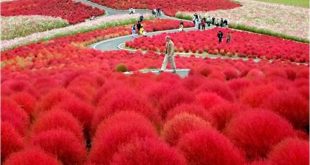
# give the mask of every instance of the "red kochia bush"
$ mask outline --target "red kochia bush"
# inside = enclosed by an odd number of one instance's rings
[[[285,91],[287,90],[282,91],[278,91],[274,93],[272,93],[269,97],[265,98],[263,103],[263,107],[271,110],[278,113],[279,114],[288,120],[295,126],[305,128],[303,127],[308,127],[309,123],[309,105],[308,101],[299,94],[298,91],[292,89],[292,90]]]
[[[115,153],[112,160],[111,165],[185,165],[186,161],[183,156],[179,154],[176,150],[170,147],[165,143],[158,140],[154,138],[144,138],[142,139],[135,139],[125,145],[120,147],[117,153]]]
[[[27,149],[14,153],[8,157],[9,158],[5,161],[4,165],[61,165],[61,163],[55,158],[50,155],[47,154],[43,151],[37,148],[31,148]]]
[[[215,93],[211,92],[203,92],[201,93],[197,95],[196,94],[196,98],[199,104],[200,103],[205,109],[208,109],[213,108],[211,107],[218,105],[223,104],[227,101],[225,100],[221,97]]]
[[[90,152],[89,159],[91,163],[98,164],[107,164],[111,161],[113,154],[117,151],[119,147],[129,142],[134,138],[140,137],[141,138],[146,137],[150,137],[154,138],[157,137],[155,129],[152,125],[144,116],[140,115],[135,112],[128,112],[125,111],[117,113],[101,123],[98,128],[95,136],[93,139],[93,146]]]
[[[185,89],[180,87],[181,88],[174,88],[173,90],[167,91],[166,90],[166,94],[161,98],[159,102],[160,106],[160,113],[163,119],[166,117],[168,111],[175,107],[176,106],[183,103],[190,103],[194,101],[194,95],[189,91]]]
[[[212,117],[214,123],[212,124],[219,130],[223,130],[225,127],[234,116],[245,109],[246,107],[242,105],[235,103],[223,103],[225,104],[220,104],[213,107],[209,110],[209,112]]]
[[[20,105],[21,108],[25,110],[24,111],[28,113],[28,115],[32,114],[33,111],[35,107],[36,101],[37,101],[35,97],[34,97],[30,94],[26,92],[17,92],[19,93],[12,94],[11,97],[18,105]]]
[[[81,124],[83,128],[88,129],[91,127],[91,122],[93,115],[94,111],[94,107],[87,103],[75,97],[70,98],[66,99],[66,101],[59,103],[55,108],[61,109],[70,113],[77,119],[78,119]]]
[[[294,135],[294,131],[291,125],[284,119],[272,112],[265,110],[250,110],[252,111],[247,111],[240,113],[231,120],[227,126],[225,131],[227,135],[232,141],[234,143],[239,147],[244,150],[247,156],[250,160],[262,158],[265,158],[272,146],[276,144],[285,138]]]
[[[211,116],[203,107],[203,106],[192,103],[188,103],[190,104],[181,104],[177,106],[168,112],[166,119],[166,120],[170,120],[171,119],[177,115],[181,113],[186,113],[195,115],[211,123],[213,123],[213,120]]]
[[[21,135],[24,135],[27,128],[28,128],[30,120],[29,121],[29,117],[26,112],[22,109],[20,107],[16,102],[9,98],[6,98],[2,97],[1,102],[1,121],[5,121],[10,122]]]
[[[10,154],[22,149],[23,147],[24,146],[22,137],[19,134],[10,123],[6,122],[2,122],[1,125],[1,161],[4,161]]]
[[[64,165],[79,165],[83,164],[86,159],[86,150],[83,144],[78,140],[74,134],[69,131],[64,130],[60,129],[55,129],[57,130],[52,130],[43,132],[37,135],[32,138],[32,143],[34,146],[38,146],[43,149],[43,150],[56,156],[60,160],[61,160]]]
[[[39,113],[43,111],[47,111],[50,110],[57,105],[62,102],[67,102],[65,101],[71,98],[76,97],[74,95],[67,90],[63,88],[56,88],[45,95],[41,98],[36,108],[36,112]]]
[[[187,134],[181,138],[177,146],[186,158],[189,165],[199,165],[203,164],[222,165],[240,165],[244,163],[244,159],[241,154],[226,137],[215,130],[211,129],[207,129],[205,130],[201,130],[192,132]]]
[[[99,103],[99,108],[96,110],[93,121],[93,128],[94,130],[101,121],[117,112],[122,111],[134,111],[142,114],[153,122],[157,124],[160,120],[157,112],[156,109],[152,108],[149,104],[144,98],[133,91],[129,89],[125,88],[119,88],[112,90],[104,97],[102,97]]]
[[[45,113],[37,119],[33,125],[32,129],[32,133],[35,135],[42,132],[55,129],[63,129],[71,132],[76,135],[77,138],[83,142],[83,131],[81,126],[78,120],[72,116],[69,112],[66,112],[62,110],[55,109],[46,113]]]
[[[270,95],[277,90],[274,86],[268,84],[266,85],[254,86],[254,85],[249,87],[245,90],[243,94],[241,94],[241,99],[240,97],[241,102],[249,105],[254,108],[260,107],[261,106],[263,101]]]
[[[296,138],[289,138],[285,140],[276,145],[270,153],[269,155],[269,159],[270,159],[273,165],[308,165],[309,163],[309,142],[305,140],[301,140]]]
[[[192,114],[184,113],[182,113],[177,115],[165,123],[162,134],[165,140],[166,141],[170,144],[172,145],[176,145],[179,139],[187,133],[191,132],[192,131],[203,129],[211,127],[210,124],[201,118]]]

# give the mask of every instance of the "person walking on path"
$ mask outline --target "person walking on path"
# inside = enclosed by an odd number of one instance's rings
[[[220,30],[217,34],[218,39],[219,43],[221,43],[223,38],[223,32],[221,31]]]
[[[201,23],[201,29],[204,30],[206,29],[206,18],[204,18],[206,17],[202,18]]]
[[[162,72],[167,69],[166,68],[168,63],[169,62],[173,70],[173,73],[176,73],[176,66],[174,58],[174,45],[173,41],[172,41],[170,36],[166,36],[166,50],[164,60],[162,64],[162,66],[160,72]]]
[[[210,16],[208,16],[206,20],[206,22],[209,28],[211,26],[212,20]]]
[[[181,32],[184,31],[184,24],[181,20],[179,27],[179,31]]]
[[[135,37],[137,33],[136,32],[136,27],[135,23],[132,27],[132,37],[134,38]]]

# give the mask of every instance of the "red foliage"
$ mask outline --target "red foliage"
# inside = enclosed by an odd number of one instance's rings
[[[212,117],[213,121],[213,125],[219,130],[223,130],[233,117],[246,109],[246,107],[240,104],[234,103],[223,103],[225,104],[220,104],[213,107],[209,110],[209,112]]]
[[[99,102],[99,107],[96,111],[94,117],[92,125],[93,129],[95,129],[101,121],[117,112],[122,111],[134,111],[142,114],[153,122],[157,124],[160,120],[159,115],[158,117],[158,112],[148,104],[147,100],[145,100],[142,96],[127,88],[117,88],[113,90],[112,90],[105,95]]]
[[[197,95],[196,94],[196,98],[198,102],[199,103],[206,109],[208,109],[213,108],[211,107],[218,105],[223,104],[227,101],[225,100],[217,94],[212,92],[203,92],[201,93]]]
[[[176,106],[181,104],[184,103],[190,103],[194,101],[194,97],[193,93],[188,90],[185,89],[180,87],[180,88],[173,87],[175,88],[168,91],[165,91],[165,94],[160,98],[159,103],[160,113],[163,119],[165,119],[168,112]]]
[[[1,160],[2,162],[6,160],[9,155],[20,150],[24,147],[23,140],[19,133],[18,133],[10,123],[6,122],[2,122],[1,125]]]
[[[296,138],[288,138],[275,146],[269,155],[269,159],[271,160],[272,164],[277,165],[308,165],[309,163],[309,142],[305,140],[301,140]]]
[[[69,112],[67,112],[60,110],[53,110],[48,112],[47,112],[38,117],[38,118],[35,122],[32,127],[32,134],[35,135],[50,130],[57,129],[61,129],[72,132],[82,143],[84,141],[82,128],[78,120],[72,116]]]
[[[102,123],[98,128],[95,136],[93,140],[93,146],[91,150],[89,159],[92,163],[99,164],[107,164],[111,161],[113,154],[117,151],[120,146],[124,145],[132,140],[132,139],[137,138],[151,137],[154,138],[156,137],[156,133],[151,123],[142,116],[133,112],[127,116],[126,115],[130,112],[121,112],[116,114],[109,119],[106,123],[112,123],[108,124]],[[117,120],[121,118],[123,120]]]
[[[209,11],[221,9],[230,9],[235,8],[240,6],[239,4],[226,0],[198,0],[194,1],[184,0],[169,1],[161,0],[154,1],[142,0],[91,0],[94,2],[107,6],[114,8],[121,9],[128,9],[132,7],[135,8],[146,8],[150,9],[159,8],[163,10],[165,14],[169,15],[170,16],[175,16],[175,14],[179,11],[193,11],[191,12],[200,11]]]
[[[28,115],[31,115],[34,110],[36,104],[36,100],[37,101],[35,97],[34,97],[30,94],[26,92],[17,92],[19,93],[15,93],[11,95],[11,98],[26,112],[27,112]]]
[[[234,30],[226,28],[214,28],[209,30],[203,31],[194,31],[183,33],[175,33],[170,35],[176,46],[176,50],[183,50],[179,48],[188,48],[189,51],[195,52],[203,47],[209,54],[215,54],[229,56],[232,54],[241,57],[245,57],[253,58],[257,57],[261,58],[287,60],[297,62],[309,62],[308,44],[304,43],[295,42],[290,40],[285,40],[281,38],[253,33],[242,31]],[[146,50],[150,50],[151,46],[161,50],[165,46],[162,41],[163,41],[166,34],[161,34],[156,36],[148,38],[137,38],[133,41],[127,42],[127,46]],[[233,40],[229,43],[223,43],[219,44],[217,38],[217,34],[220,29],[224,33],[224,37],[228,32],[232,32]],[[232,78],[237,77],[239,73],[232,69]],[[249,75],[262,76],[261,72],[254,72]],[[226,78],[231,78],[228,76],[226,69]]]
[[[244,163],[244,159],[241,154],[226,137],[221,134],[215,130],[209,129],[204,130],[196,131],[187,134],[181,138],[178,144],[178,148],[183,154],[187,160],[189,165],[207,164],[220,165],[239,165]]]
[[[41,150],[37,148],[29,148],[18,152],[14,153],[8,157],[9,158],[5,161],[4,165],[35,165],[61,165],[61,164],[57,159],[53,157]]]
[[[263,84],[263,85],[254,86],[254,85],[251,86],[245,90],[243,94],[241,94],[241,99],[240,97],[241,102],[250,106],[254,108],[260,107],[266,98],[272,94],[272,93],[277,91],[277,90],[274,86],[267,84],[268,85]]]
[[[30,121],[29,117],[25,111],[19,107],[19,105],[11,99],[9,98],[2,97],[1,100],[1,121],[6,121],[12,124],[18,132],[22,135],[24,135],[27,128],[28,128]]]
[[[56,17],[60,17],[69,21],[69,23],[73,24],[77,23],[82,22],[86,19],[91,17],[92,16],[98,16],[104,14],[104,11],[84,5],[85,4],[75,2],[70,0],[69,1],[59,0],[51,0],[47,1],[35,0],[24,0],[22,1],[17,1],[5,2],[1,3],[1,15],[3,16],[7,16],[30,15],[43,15]]]
[[[38,134],[32,138],[32,143],[34,146],[38,146],[44,150],[45,151],[54,155],[60,160],[61,160],[64,165],[78,165],[83,164],[86,159],[86,150],[84,144],[79,141],[74,134],[69,131],[64,130],[60,129],[55,129],[57,130],[52,130],[43,132],[39,134]]]
[[[94,113],[94,107],[91,105],[78,98],[74,97],[70,98],[67,98],[56,106],[56,107],[54,108],[59,109],[66,111],[70,113],[77,119],[78,119],[83,128],[87,130],[90,129],[91,125],[91,121]]]
[[[162,135],[165,140],[165,141],[174,146],[175,145],[176,145],[181,137],[190,132],[198,130],[205,129],[211,127],[210,124],[201,118],[195,115],[186,113],[181,113],[179,114],[178,114],[171,119],[166,122],[163,128],[163,130]]]
[[[269,111],[265,110],[249,110],[251,111],[246,111],[239,114],[233,118],[227,126],[225,131],[227,136],[232,140],[232,142],[242,149],[246,154],[248,159],[251,160],[265,158],[269,151],[271,150],[272,146],[276,144],[287,137],[295,135],[292,127],[286,120],[275,114]]]
[[[298,91],[292,90],[281,90],[283,91],[278,91],[274,93],[271,93],[268,97],[264,99],[263,104],[262,106],[271,110],[279,114],[291,122],[294,126],[304,128],[309,126],[309,102],[298,93]]]
[[[209,113],[203,108],[203,106],[192,103],[188,103],[190,104],[181,104],[177,106],[168,112],[166,119],[167,120],[169,120],[173,118],[177,115],[182,113],[186,113],[194,115],[199,117],[211,123],[213,123],[213,119]]]
[[[170,147],[166,144],[165,143],[153,138],[145,138],[143,139],[135,139],[125,145],[120,147],[117,153],[114,154],[111,163],[111,165],[185,165],[186,161],[183,156],[179,154],[176,150]]]

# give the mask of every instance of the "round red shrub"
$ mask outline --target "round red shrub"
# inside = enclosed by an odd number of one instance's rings
[[[172,145],[176,145],[177,144],[179,139],[186,134],[193,131],[207,128],[211,127],[210,124],[201,118],[195,115],[186,113],[182,113],[175,116],[171,119],[166,122],[163,128],[163,130],[162,135],[166,142],[167,142]]]
[[[67,98],[66,101],[59,103],[56,107],[55,105],[55,109],[61,109],[70,113],[77,119],[78,119],[83,128],[87,130],[90,129],[91,125],[91,121],[93,117],[94,111],[94,107],[91,105],[77,98],[73,97],[74,98]]]
[[[173,109],[174,107],[183,103],[190,103],[194,101],[194,95],[189,91],[183,88],[175,88],[175,89],[168,91],[166,91],[166,94],[161,98],[159,102],[160,106],[160,113],[163,119],[165,119],[167,114],[169,110]]]
[[[253,80],[257,79],[261,79],[265,78],[265,76],[264,72],[258,69],[252,69],[247,73],[246,77],[249,79],[255,79]]]
[[[41,115],[34,123],[32,127],[32,134],[36,135],[42,132],[55,129],[63,129],[71,132],[76,135],[77,138],[82,142],[84,141],[83,134],[83,130],[78,120],[72,116],[69,112],[66,112],[62,110],[55,109]]]
[[[11,154],[5,162],[4,165],[35,165],[61,165],[61,164],[57,159],[52,156],[37,148],[30,148]]]
[[[37,101],[35,97],[30,94],[26,92],[17,92],[19,93],[15,93],[11,95],[11,97],[24,111],[28,113],[28,115],[31,115],[34,110],[36,104],[36,100]]]
[[[293,128],[290,123],[276,114],[266,110],[251,110],[249,111],[245,111],[240,113],[232,119],[225,129],[226,134],[232,141],[235,144],[242,149],[246,154],[248,159],[251,160],[265,158],[272,146],[276,144],[282,140],[287,137],[293,136],[294,132]]]
[[[206,92],[211,92],[215,93],[224,99],[229,100],[227,101],[232,101],[236,98],[235,97],[232,91],[228,86],[226,83],[216,80],[209,80],[205,81],[202,86],[195,91],[199,93],[203,91]]]
[[[6,160],[9,155],[22,149],[24,146],[22,137],[20,135],[15,129],[9,122],[2,122],[1,125],[1,161],[2,161]]]
[[[9,98],[2,97],[1,100],[1,121],[6,121],[12,124],[18,132],[22,135],[24,135],[29,125],[30,120],[28,115],[27,114],[16,102]]]
[[[263,107],[271,110],[279,114],[291,122],[294,126],[303,128],[308,127],[309,123],[309,102],[298,93],[298,91],[291,89],[293,90],[288,90],[278,91],[273,93],[268,96],[270,97],[265,98],[263,102]]]
[[[54,155],[60,160],[61,160],[64,165],[79,165],[83,164],[86,159],[86,149],[83,143],[81,143],[75,135],[69,131],[68,131],[61,129],[57,129],[55,130],[51,130],[43,132],[38,134],[32,138],[32,143],[34,146],[38,146],[41,148],[45,151]]]
[[[244,159],[241,154],[226,137],[215,130],[211,129],[207,129],[205,130],[201,130],[192,132],[187,134],[181,138],[177,146],[179,150],[183,153],[189,165],[209,164],[216,165],[239,165],[244,163]]]
[[[274,92],[278,90],[273,86],[268,84],[267,85],[253,86],[255,85],[251,86],[245,90],[243,94],[241,94],[240,100],[241,102],[250,106],[254,108],[260,107],[265,99],[269,96]]]
[[[187,103],[189,104],[184,103],[186,104],[181,104],[177,106],[168,112],[166,119],[166,120],[170,120],[171,119],[177,115],[181,113],[186,113],[195,115],[211,123],[213,123],[213,120],[210,114],[205,110],[203,106],[193,103]]]
[[[62,88],[56,88],[45,95],[41,98],[36,108],[36,112],[39,113],[45,111],[51,110],[52,108],[56,106],[60,103],[65,102],[69,99],[74,98],[75,96],[67,90]]]
[[[129,142],[134,138],[139,138],[150,137],[154,138],[157,137],[156,131],[150,121],[149,121],[143,116],[135,112],[129,112],[123,111],[118,113],[117,113],[101,123],[96,131],[95,137],[93,139],[93,147],[91,148],[89,160],[95,164],[108,164],[112,159],[113,154],[117,151],[119,147]]]
[[[132,91],[126,88],[127,89],[121,88],[117,88],[119,89],[112,90],[104,97],[102,97],[99,103],[99,107],[96,111],[94,115],[94,118],[92,123],[93,129],[95,129],[101,121],[117,112],[129,110],[127,111],[134,111],[142,114],[152,121],[153,122],[157,124],[159,123],[160,119],[157,112],[143,97]]]
[[[268,160],[256,160],[254,161],[253,161],[247,164],[248,165],[272,165],[270,161]]]
[[[246,107],[240,104],[234,103],[223,103],[225,104],[221,104],[214,106],[210,109],[209,108],[209,112],[212,117],[213,121],[213,125],[219,130],[223,130],[229,122],[234,116],[240,112],[244,111],[246,108]]]
[[[182,155],[180,154],[174,149],[170,147],[166,144],[165,143],[153,138],[144,138],[142,139],[135,139],[125,145],[120,147],[117,153],[115,153],[112,159],[111,165],[185,165],[186,161]]]
[[[227,101],[225,100],[217,94],[212,92],[203,92],[201,93],[197,95],[196,94],[196,99],[205,109],[209,109],[216,105],[223,104]]]
[[[273,165],[308,165],[309,163],[309,142],[306,140],[302,140],[295,138],[289,138],[285,140],[284,140],[275,146],[268,156]]]

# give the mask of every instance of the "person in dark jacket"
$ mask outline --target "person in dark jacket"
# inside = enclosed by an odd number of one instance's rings
[[[205,30],[206,26],[206,18],[204,18],[206,17],[202,18],[201,23],[201,29],[204,30]]]
[[[221,31],[220,30],[217,34],[218,39],[219,43],[221,43],[223,38],[223,32]]]
[[[140,21],[139,20],[136,26],[137,30],[138,35],[140,32],[140,30],[142,26]]]
[[[139,18],[139,20],[141,23],[144,19],[144,16],[142,14]]]
[[[224,19],[222,17],[220,20],[220,27],[224,27]]]
[[[215,25],[215,19],[217,18],[213,17],[212,18],[212,22],[211,20],[212,25]]]

